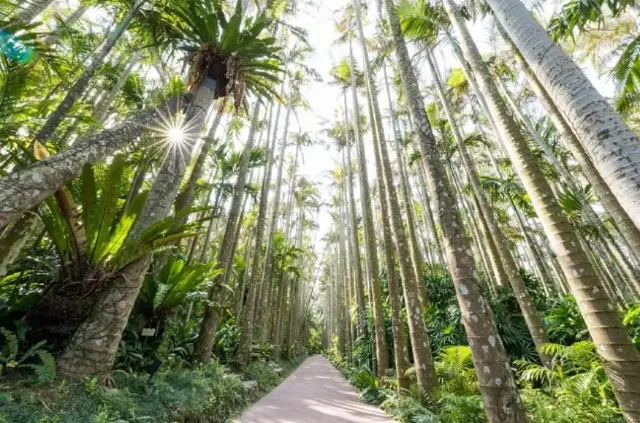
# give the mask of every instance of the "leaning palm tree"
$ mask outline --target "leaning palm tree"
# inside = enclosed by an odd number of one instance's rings
[[[228,19],[222,10],[221,4],[213,0],[203,0],[199,2],[180,3],[167,9],[164,18],[166,32],[164,37],[178,48],[187,52],[189,62],[188,87],[194,98],[184,114],[184,126],[179,128],[183,133],[181,138],[193,142],[198,138],[209,108],[215,99],[233,94],[236,108],[243,104],[245,90],[252,91],[259,96],[270,95],[273,91],[270,84],[279,80],[275,73],[280,70],[275,39],[261,36],[272,20],[263,13],[255,18],[244,18],[240,1],[236,7],[234,14]],[[61,374],[72,377],[107,374],[111,369],[122,334],[152,256],[148,254],[127,267],[110,282],[89,316],[77,331],[58,361]],[[153,184],[144,206],[129,236],[133,240],[153,227],[154,223],[168,214],[176,196],[191,153],[188,147],[184,150],[175,142],[167,147],[167,156]]]
[[[566,118],[590,156],[601,175],[610,187],[616,197],[637,226],[640,227],[640,141],[621,118],[598,92],[578,66],[553,41],[522,3],[518,0],[491,0],[487,3],[542,85]]]

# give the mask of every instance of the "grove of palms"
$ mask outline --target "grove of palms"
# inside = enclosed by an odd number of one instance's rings
[[[280,382],[310,354],[325,354],[359,392],[359,396],[401,422],[496,423],[550,422],[640,423],[640,45],[637,4],[622,1],[410,0],[300,2],[247,0],[5,0],[0,7],[0,422],[226,422]]]

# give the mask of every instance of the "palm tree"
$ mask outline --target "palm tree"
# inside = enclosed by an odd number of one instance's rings
[[[541,354],[541,347],[549,342],[542,322],[542,318],[533,305],[533,300],[527,290],[516,263],[511,254],[505,238],[494,217],[494,213],[487,200],[483,191],[473,158],[468,151],[454,115],[448,97],[445,92],[443,83],[437,70],[433,54],[430,50],[427,54],[427,61],[438,92],[440,100],[450,125],[465,171],[474,191],[475,197],[480,210],[480,217],[488,228],[488,242],[494,246],[507,278],[513,290],[530,332],[544,365],[550,365],[549,358]]]
[[[523,70],[530,87],[551,119],[560,136],[571,153],[578,163],[585,177],[593,187],[600,200],[619,228],[622,236],[626,241],[635,258],[640,259],[640,231],[622,207],[603,178],[599,174],[591,159],[562,114],[541,84],[529,66],[503,29],[500,23],[496,21],[496,24],[504,39],[510,47],[516,60]]]
[[[633,415],[640,412],[640,403],[632,399],[635,391],[640,390],[640,355],[626,333],[621,320],[613,308],[596,271],[581,247],[580,241],[560,208],[544,175],[541,171],[520,129],[508,111],[494,84],[457,7],[451,0],[445,0],[444,4],[453,26],[461,36],[460,44],[465,56],[472,68],[481,91],[485,96],[491,112],[512,163],[530,196],[535,209],[558,257],[564,273],[581,310],[591,334],[604,359],[608,363],[607,370],[614,390],[625,414]]]
[[[520,1],[514,0],[492,0],[487,2],[495,16],[527,62],[543,87],[562,113],[587,152],[593,159],[593,163],[635,225],[640,229],[640,141],[593,86],[581,70],[553,41]]]
[[[201,322],[200,331],[194,354],[196,360],[203,363],[209,361],[220,314],[211,303],[217,300],[222,300],[226,295],[226,284],[232,269],[232,262],[234,254],[233,244],[236,238],[237,227],[241,223],[239,219],[241,208],[243,204],[244,188],[246,182],[250,159],[260,112],[261,101],[259,100],[255,106],[247,140],[242,156],[242,160],[234,189],[234,193],[222,242],[219,249],[217,263],[217,268],[221,270],[221,274],[215,278],[209,292],[209,303],[205,309],[205,314]],[[219,302],[224,304],[224,300]]]
[[[343,167],[347,181],[351,181],[354,174],[351,158],[351,145],[350,135],[353,135],[357,150],[356,156],[359,169],[362,165],[362,160],[366,161],[366,157],[361,157],[361,151],[358,146],[361,135],[362,128],[358,120],[359,110],[357,103],[354,109],[353,123],[350,122],[347,101],[347,91],[350,86],[352,91],[360,76],[355,68],[349,65],[345,60],[332,69],[332,74],[337,84],[342,85],[342,94],[344,102],[344,121],[341,127],[335,128],[334,134],[342,149],[346,160]],[[360,259],[360,246],[355,223],[356,213],[355,194],[353,185],[347,183],[347,204],[350,223],[349,245],[351,250],[351,257],[354,263],[355,291],[358,310],[358,333],[362,334],[366,329],[364,318],[365,309],[364,276]],[[366,169],[358,171],[361,196],[360,197],[361,207],[363,211],[365,242],[366,262],[370,269],[371,277],[379,271],[379,263],[376,249],[370,255],[369,250],[375,246],[375,237],[372,237],[369,218],[373,221],[373,217],[369,215],[371,208],[371,204]],[[371,241],[372,245],[367,246]],[[363,176],[360,172],[365,172]]]
[[[168,28],[168,37],[173,37],[177,45],[190,53],[189,86],[194,98],[185,115],[184,139],[194,141],[198,138],[208,110],[216,98],[234,94],[236,107],[243,103],[244,89],[263,95],[274,92],[268,82],[279,81],[273,73],[279,71],[276,53],[278,49],[273,38],[261,38],[261,34],[272,21],[264,14],[255,19],[245,20],[239,3],[229,21],[223,14],[220,4],[211,0],[205,0],[197,3],[191,2],[172,8],[167,16]],[[96,304],[92,313],[78,330],[57,362],[62,375],[76,377],[91,374],[104,375],[111,369],[122,333],[140,288],[142,279],[150,261],[150,255],[146,255],[130,265],[110,283],[102,297]],[[167,155],[129,237],[136,239],[146,230],[169,213],[185,172],[190,155],[189,150],[184,158],[179,145],[169,146]]]
[[[377,92],[373,85],[372,74],[361,26],[359,30],[364,59],[365,81],[370,102],[369,107],[371,117],[374,146],[376,170],[379,180],[378,184],[381,203],[385,200],[388,207],[388,215],[383,215],[382,219],[391,219],[391,230],[395,239],[395,245],[401,275],[409,325],[409,332],[415,363],[416,372],[420,394],[425,397],[437,387],[437,381],[426,326],[424,322],[423,303],[421,299],[419,286],[422,285],[422,277],[418,264],[414,262],[404,227],[398,200],[392,193],[395,186],[383,128],[380,110],[378,105]],[[356,23],[360,20],[359,5],[355,5]]]
[[[445,246],[450,269],[468,338],[473,354],[474,364],[485,406],[485,411],[490,422],[525,422],[526,417],[508,361],[504,347],[497,332],[493,316],[481,294],[478,277],[469,242],[465,234],[461,219],[456,210],[452,191],[446,176],[442,162],[430,124],[424,113],[425,109],[393,0],[385,0],[384,2],[403,87],[403,91],[415,128],[415,140],[419,147],[436,213],[446,241]]]

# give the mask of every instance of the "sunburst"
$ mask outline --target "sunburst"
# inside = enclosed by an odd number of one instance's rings
[[[199,139],[201,131],[201,124],[202,120],[198,116],[194,116],[187,119],[187,115],[183,112],[172,114],[167,111],[167,113],[160,113],[160,119],[156,120],[153,126],[147,128],[152,136],[155,140],[150,146],[152,150],[161,151],[165,151],[165,160],[169,158],[180,160],[182,166],[186,166]]]

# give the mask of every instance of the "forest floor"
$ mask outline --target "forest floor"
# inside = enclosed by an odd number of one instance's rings
[[[327,359],[321,356],[313,356],[308,359],[280,385],[252,406],[238,419],[234,423],[384,423],[393,422],[378,407],[359,402],[356,391],[333,366]]]

